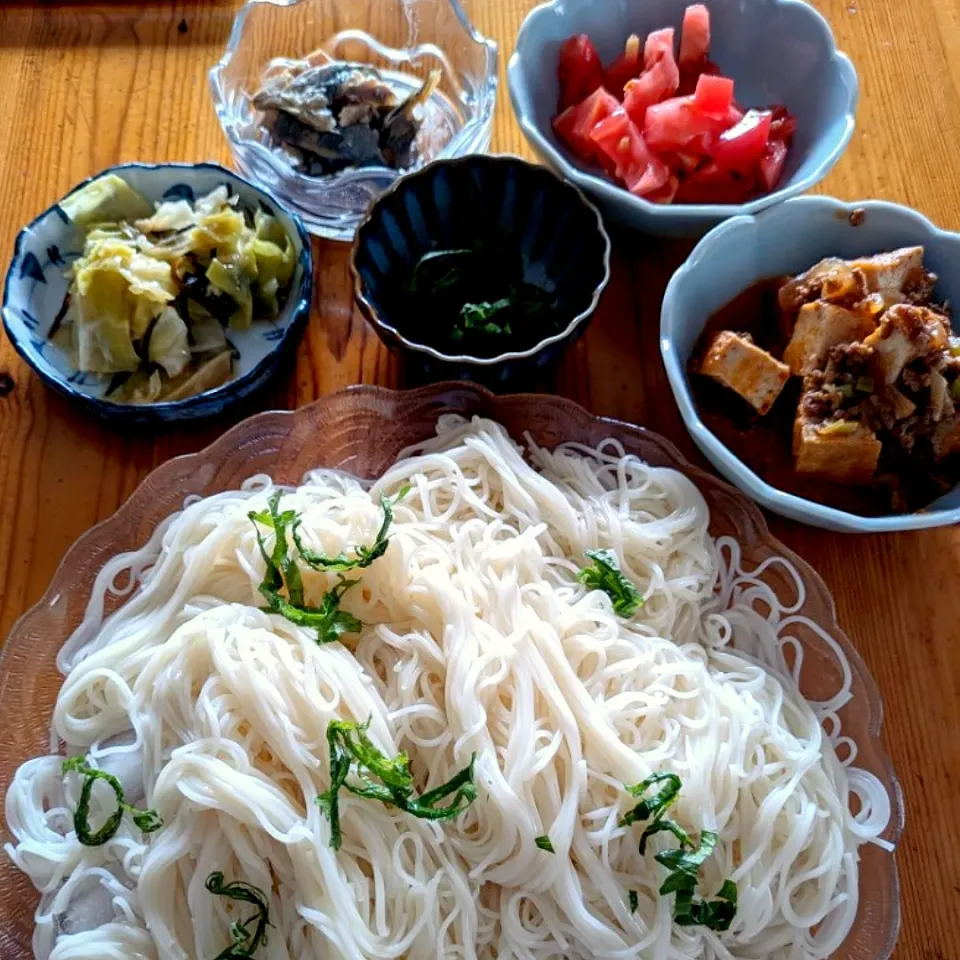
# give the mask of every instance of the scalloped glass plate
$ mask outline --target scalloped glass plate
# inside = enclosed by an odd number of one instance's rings
[[[498,397],[471,385],[442,384],[404,393],[364,385],[336,393],[295,411],[263,413],[244,421],[203,451],[174,459],[156,469],[112,517],[85,533],[67,553],[42,599],[15,624],[0,657],[0,730],[4,730],[5,748],[0,759],[0,790],[4,795],[16,768],[28,758],[48,751],[49,721],[62,679],[55,666],[55,653],[81,619],[96,574],[109,557],[144,544],[159,521],[181,507],[186,496],[204,496],[236,487],[253,473],[268,473],[281,483],[298,483],[310,467],[337,467],[364,478],[382,473],[402,448],[433,434],[438,416],[447,412],[494,417],[517,439],[529,432],[539,444],[550,447],[567,440],[593,445],[610,436],[650,463],[677,468],[696,482],[710,505],[713,536],[733,536],[741,545],[740,566],[771,587],[779,598],[796,598],[796,585],[779,563],[764,563],[775,556],[787,559],[798,571],[806,593],[795,613],[817,623],[819,632],[794,623],[789,630],[796,649],[803,648],[798,680],[802,691],[810,700],[826,701],[845,683],[835,648],[841,649],[851,667],[850,699],[837,713],[845,737],[855,742],[856,766],[875,775],[887,790],[892,813],[884,838],[895,846],[902,829],[904,812],[900,788],[880,739],[882,704],[876,684],[836,621],[834,602],[824,583],[811,567],[772,537],[758,508],[730,486],[687,463],[671,443],[643,428],[593,416],[573,402],[550,396],[519,395]],[[833,960],[886,960],[891,956],[899,927],[898,881],[894,855],[875,845],[861,846],[859,906],[854,928]],[[0,862],[0,955],[6,960],[29,960],[33,918],[38,896],[27,879],[4,856]],[[123,597],[110,597],[108,602],[119,606]]]

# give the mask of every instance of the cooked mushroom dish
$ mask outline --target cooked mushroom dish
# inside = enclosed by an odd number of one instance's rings
[[[765,282],[745,292],[709,322],[691,364],[700,414],[734,452],[769,481],[804,496],[860,513],[906,512],[922,508],[960,482],[960,340],[952,335],[949,308],[934,301],[935,276],[923,267],[923,247],[911,247],[853,260],[824,259],[799,276]],[[782,467],[783,453],[789,457],[790,483]],[[733,393],[741,400],[730,404]]]

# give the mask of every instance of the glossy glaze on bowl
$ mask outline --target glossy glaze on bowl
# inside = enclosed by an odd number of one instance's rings
[[[564,349],[583,332],[609,279],[610,241],[598,212],[576,188],[546,169],[511,156],[477,156],[433,163],[406,177],[376,202],[358,231],[351,258],[356,300],[386,345],[399,349],[408,362],[432,378],[480,378],[495,382],[515,379],[556,362]],[[417,262],[425,253],[437,249],[472,248],[481,239],[520,249],[526,277],[532,282],[557,290],[561,298],[559,331],[532,347],[486,359],[442,351],[435,345],[416,341],[405,333],[407,320],[396,305]]]
[[[441,70],[441,84],[428,107],[446,130],[425,159],[483,153],[489,146],[498,81],[498,44],[480,34],[468,19],[458,0],[378,0],[372,5],[345,0],[249,0],[237,14],[225,53],[209,74],[215,109],[240,170],[298,212],[311,232],[335,240],[350,241],[369,204],[404,172],[382,167],[348,169],[329,177],[315,178],[299,173],[270,146],[257,123],[250,96],[260,87],[263,70],[277,59],[303,59],[319,51],[334,59],[368,63],[394,77],[425,77],[432,68]]]
[[[0,656],[0,727],[6,736],[0,762],[0,792],[5,793],[18,764],[46,751],[50,716],[62,679],[55,669],[55,652],[79,622],[97,572],[116,553],[143,545],[160,521],[181,508],[186,496],[205,496],[233,488],[255,473],[268,473],[278,482],[298,484],[307,470],[318,466],[337,467],[366,479],[380,474],[404,447],[434,434],[437,417],[448,413],[489,416],[503,423],[518,441],[528,432],[547,448],[568,440],[594,446],[610,436],[650,463],[677,468],[696,483],[710,505],[712,534],[734,536],[741,544],[745,569],[765,565],[760,578],[788,603],[795,603],[795,586],[779,564],[765,563],[772,557],[784,557],[797,568],[806,593],[795,613],[815,621],[836,643],[850,664],[852,699],[838,711],[844,734],[857,742],[857,766],[875,774],[887,790],[893,814],[885,838],[895,845],[903,827],[903,805],[899,786],[881,742],[882,704],[874,680],[836,621],[835,607],[825,584],[809,566],[771,536],[758,509],[728,485],[688,464],[668,441],[643,428],[593,416],[578,405],[556,397],[524,395],[498,397],[472,385],[444,384],[403,393],[365,386],[341,391],[293,412],[263,413],[243,422],[202,452],[173,459],[153,472],[116,514],[82,536],[66,555],[43,598],[15,624]],[[899,927],[898,880],[894,856],[870,844],[861,849],[859,908],[854,928],[834,960],[889,960]],[[27,960],[31,955],[32,915],[38,898],[27,878],[4,857],[0,861],[0,955],[5,960]],[[835,693],[844,678],[834,648],[818,633],[796,624],[790,631],[803,648],[800,688],[810,699],[823,699]],[[107,594],[111,610],[123,600]]]
[[[669,25],[679,29],[688,0],[555,0],[535,8],[523,22],[508,69],[508,84],[514,110],[526,138],[544,162],[582,188],[609,216],[631,226],[659,235],[695,235],[737,213],[753,213],[812,187],[831,170],[852,136],[858,92],[857,76],[850,59],[838,51],[828,23],[810,4],[796,0],[708,0],[712,27],[711,59],[736,82],[736,98],[746,106],[762,107],[783,102],[798,119],[798,128],[778,190],[741,205],[655,204],[631,194],[596,171],[585,168],[558,140],[550,127],[558,99],[557,67],[559,47],[569,35],[585,32],[593,39],[605,64],[621,52],[628,34],[641,36]]]
[[[118,174],[150,202],[201,197],[223,184],[240,197],[239,203],[252,213],[260,206],[278,218],[293,243],[298,262],[286,301],[276,321],[258,321],[247,331],[228,331],[228,338],[235,350],[235,375],[222,386],[182,400],[137,405],[113,402],[106,394],[109,378],[74,370],[65,352],[47,338],[69,286],[65,270],[82,252],[83,234],[72,225],[57,201],[18,233],[6,279],[2,310],[4,330],[18,352],[48,386],[103,419],[131,424],[144,424],[211,417],[259,389],[271,378],[295,345],[307,322],[312,292],[312,251],[309,237],[298,217],[285,212],[272,196],[217,164],[129,164],[110,167],[76,186],[67,197],[103,175]]]
[[[693,403],[686,365],[708,317],[758,280],[801,272],[828,255],[849,258],[887,251],[903,246],[922,245],[926,248],[925,265],[939,276],[935,298],[960,303],[960,234],[942,231],[915,210],[882,201],[841,202],[830,197],[801,197],[752,217],[739,217],[722,224],[705,237],[671,279],[664,296],[661,315],[661,351],[671,386],[685,423],[698,447],[724,476],[758,502],[777,513],[822,528],[850,532],[888,532],[948,525],[960,522],[960,487],[940,498],[920,513],[865,517],[815,503],[770,486],[725,447],[700,419]]]

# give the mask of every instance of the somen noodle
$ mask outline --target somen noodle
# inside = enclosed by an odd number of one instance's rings
[[[736,541],[710,538],[708,507],[694,484],[677,471],[646,465],[610,439],[595,449],[568,443],[548,452],[526,439],[526,455],[495,422],[443,417],[433,438],[406,452],[370,489],[344,474],[319,469],[282,495],[280,509],[298,513],[305,547],[332,557],[373,541],[383,520],[380,494],[396,499],[388,549],[374,562],[345,574],[300,566],[306,600],[316,605],[342,575],[361,581],[343,594],[342,607],[364,626],[320,645],[315,630],[263,609],[265,568],[256,534],[272,549],[275,534],[248,516],[265,510],[275,489],[269,477],[255,476],[237,490],[196,500],[163,523],[144,548],[113,558],[99,574],[84,620],[58,655],[65,680],[55,707],[51,744],[119,776],[129,802],[158,811],[164,827],[147,836],[127,817],[103,846],[83,846],[73,828],[82,779],[61,774],[62,756],[35,758],[22,765],[7,795],[8,853],[44,894],[36,915],[34,950],[42,960],[214,959],[232,944],[231,923],[248,920],[247,906],[210,893],[204,883],[216,871],[266,893],[270,924],[260,958],[502,958],[742,958],[802,960],[829,956],[845,938],[857,913],[858,845],[880,837],[890,813],[880,782],[861,771],[849,776],[831,744],[842,737],[835,713],[849,697],[850,677],[828,704],[808,704],[801,696],[780,652],[793,624],[802,623],[803,581],[785,559],[797,596],[779,599],[756,571],[743,570]],[[369,724],[368,737],[387,758],[405,752],[419,793],[443,784],[473,761],[477,797],[456,819],[432,821],[346,790],[338,794],[342,845],[333,849],[330,820],[314,799],[332,784],[327,728],[334,719]],[[737,910],[728,931],[674,922],[674,896],[658,893],[667,872],[653,856],[678,844],[668,832],[655,835],[640,855],[641,826],[619,825],[637,800],[624,789],[658,772],[674,773],[683,784],[669,817],[693,837],[716,831],[719,841],[697,876],[697,898],[713,899],[726,879],[737,885]],[[645,601],[629,618],[616,613],[608,594],[578,582],[587,549],[607,548]],[[99,824],[117,804],[110,790],[98,782],[89,819]],[[108,593],[130,593],[115,614],[103,616]]]

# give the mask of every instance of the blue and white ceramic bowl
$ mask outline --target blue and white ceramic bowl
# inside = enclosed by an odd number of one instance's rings
[[[797,197],[755,216],[740,216],[726,222],[707,234],[671,279],[664,297],[661,316],[661,351],[669,381],[685,423],[694,441],[719,472],[760,504],[781,515],[822,528],[850,532],[879,532],[912,530],[960,523],[960,486],[919,513],[864,517],[807,500],[769,485],[724,446],[700,419],[693,401],[686,365],[709,316],[758,280],[803,271],[827,255],[848,259],[912,245],[925,246],[925,265],[939,277],[935,293],[937,299],[960,303],[960,234],[941,230],[916,211],[899,205],[877,201],[843,203],[830,197]]]
[[[592,197],[604,213],[625,224],[658,235],[693,236],[736,214],[752,214],[811,188],[835,165],[852,136],[858,92],[857,75],[849,58],[837,50],[828,22],[810,5],[800,0],[704,0],[710,11],[712,28],[711,59],[735,81],[737,99],[747,107],[783,103],[796,116],[798,126],[778,190],[742,205],[656,204],[631,194],[596,171],[582,166],[554,135],[551,124],[558,102],[557,62],[561,43],[573,34],[588,33],[605,64],[615,59],[631,32],[643,36],[653,30],[673,25],[679,29],[688,0],[555,0],[535,8],[523,22],[507,72],[512,104],[523,132],[541,159]]]
[[[231,404],[256,391],[272,376],[305,328],[309,312],[313,273],[310,240],[299,218],[283,210],[270,195],[229,170],[215,164],[146,164],[132,163],[109,168],[74,187],[71,194],[98,177],[114,172],[150,201],[201,197],[222,184],[240,196],[240,204],[253,212],[259,205],[277,217],[293,241],[297,256],[297,266],[286,303],[276,321],[258,321],[247,331],[230,331],[229,340],[236,350],[235,375],[223,385],[184,400],[143,404],[120,404],[105,396],[108,379],[73,369],[65,353],[49,340],[47,335],[68,290],[67,267],[82,251],[83,238],[57,202],[19,232],[6,279],[2,310],[3,326],[14,347],[47,385],[106,420],[140,423],[151,423],[207,417],[220,414]]]

